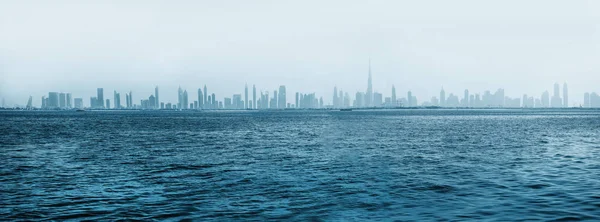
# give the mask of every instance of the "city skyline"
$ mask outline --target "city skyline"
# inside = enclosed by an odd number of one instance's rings
[[[591,108],[600,107],[600,98],[595,91],[584,93],[582,102],[569,104],[569,90],[568,85],[565,81],[561,87],[558,82],[554,82],[552,97],[547,89],[539,96],[524,94],[514,97],[508,96],[503,88],[498,88],[494,93],[488,89],[481,92],[470,93],[469,89],[465,89],[461,99],[459,92],[455,95],[452,91],[447,95],[443,85],[440,90],[439,97],[435,96],[422,100],[409,89],[405,97],[397,97],[395,85],[392,84],[390,95],[373,88],[373,78],[371,63],[369,58],[366,87],[365,91],[357,91],[354,97],[335,86],[330,103],[324,101],[322,96],[313,92],[308,94],[297,92],[288,95],[286,85],[280,85],[273,93],[269,100],[269,90],[261,91],[257,102],[256,85],[252,84],[252,95],[249,95],[248,83],[244,83],[243,92],[217,97],[215,93],[209,93],[206,85],[197,89],[197,100],[189,99],[188,90],[178,85],[177,100],[173,102],[169,100],[164,101],[160,100],[159,87],[155,85],[154,92],[146,99],[142,97],[138,106],[132,96],[132,90],[126,96],[126,107],[121,106],[119,93],[114,89],[112,104],[110,99],[104,100],[104,88],[97,88],[95,96],[91,96],[88,108],[95,109],[111,109],[111,103],[114,109],[177,109],[181,110],[192,109],[266,109],[305,108],[342,108],[423,107],[433,106],[446,107],[466,107],[475,108],[498,107],[515,108],[519,107],[528,108],[556,108],[579,107]],[[76,107],[72,106],[72,93],[56,92],[49,92],[47,97],[43,96],[38,107],[44,109],[63,109],[82,108],[82,102]],[[24,108],[30,109],[36,107],[30,95]],[[310,95],[311,101],[304,100]],[[295,97],[295,99],[288,100],[288,97]],[[3,97],[3,107],[5,106]]]
[[[369,58],[367,83],[365,92],[357,91],[354,97],[335,86],[331,103],[323,103],[323,96],[317,95],[313,92],[308,94],[297,92],[290,94],[296,98],[289,101],[285,84],[274,90],[270,99],[268,90],[260,91],[260,100],[256,98],[256,85],[252,85],[252,98],[249,94],[248,84],[244,83],[243,98],[241,93],[230,96],[217,97],[214,93],[209,93],[206,85],[197,89],[197,100],[189,100],[188,90],[178,87],[176,103],[169,101],[160,100],[159,87],[155,85],[154,92],[147,99],[141,98],[139,105],[135,103],[131,91],[126,96],[126,106],[122,106],[120,93],[113,91],[112,109],[177,109],[181,110],[194,109],[278,109],[301,108],[369,108],[422,107],[434,106],[441,107],[458,107],[481,108],[495,107],[514,108],[557,108],[578,107],[591,108],[600,107],[600,96],[595,92],[586,92],[583,97],[583,103],[569,105],[569,90],[568,85],[565,81],[562,86],[562,91],[559,83],[554,83],[552,97],[547,90],[539,96],[523,94],[522,97],[512,97],[506,96],[504,88],[499,88],[494,92],[487,90],[483,92],[470,93],[469,89],[465,89],[462,98],[457,94],[451,92],[447,95],[443,86],[439,93],[439,97],[434,96],[427,100],[421,100],[408,89],[406,97],[397,97],[395,86],[393,84],[390,94],[382,93],[373,88],[372,83],[371,61]],[[96,88],[96,96],[91,96],[89,106],[83,106],[83,98],[75,98],[75,108],[71,93],[57,92],[49,92],[48,97],[42,96],[39,108],[46,109],[71,109],[76,108],[111,109],[111,99],[104,100],[104,88]],[[25,109],[31,109],[36,107],[32,101],[32,96],[29,96]]]
[[[567,87],[570,96],[564,97],[564,84],[568,85],[568,81],[554,81],[552,85],[557,84],[561,85],[559,95],[560,101],[553,100],[556,92],[552,87],[547,87],[541,91],[540,95],[545,91],[549,91],[551,102],[564,104],[566,101],[571,107],[585,104],[583,97],[584,93],[599,92],[600,88],[595,88],[585,89],[575,88],[576,93]],[[435,92],[435,87],[429,87],[425,91],[421,85],[417,85],[410,87],[403,86],[402,89],[396,86],[405,84],[390,83],[388,87],[378,88],[372,87],[373,93],[380,93],[384,95],[391,96],[391,91],[396,90],[399,92],[406,92],[410,91],[417,96],[419,100],[423,101],[435,96],[439,96],[439,91]],[[32,93],[28,93],[22,89],[22,94],[16,98],[24,98],[17,102],[14,97],[4,94],[0,94],[0,98],[3,99],[5,106],[25,106],[27,98],[32,95],[35,99],[36,95]],[[333,94],[330,90],[319,88],[314,88],[302,89],[294,88],[294,92],[299,91],[314,92],[324,97],[326,104],[333,104]],[[226,94],[241,93],[245,98],[248,97],[248,101],[253,101],[254,91],[249,90],[267,90],[267,87],[248,89],[242,88],[247,87],[247,83],[244,83],[239,91],[225,92]],[[143,87],[147,90],[134,90],[143,94],[157,94],[159,85],[150,83],[149,85],[155,85],[154,89],[150,87]],[[349,93],[362,92],[368,94],[368,84],[366,90],[361,90],[360,87],[354,87],[358,90],[346,90],[350,87],[341,87],[335,83],[331,85]],[[101,94],[95,91],[93,95],[90,90],[76,90],[78,95],[83,98],[94,96]],[[483,88],[480,86],[473,86],[481,90],[473,90],[467,87],[466,90],[482,93],[488,90],[494,90],[494,88],[506,88],[501,86],[488,88]],[[444,89],[453,88],[452,93],[459,94],[466,89],[457,89],[451,85],[441,85],[438,89]],[[109,91],[115,91],[119,92],[134,91],[127,87],[121,87],[118,89],[110,89],[107,87],[100,87],[97,89],[102,89],[106,88]],[[169,101],[177,103],[177,94],[166,93],[164,98]],[[536,93],[521,93],[513,91],[509,91],[508,95],[512,97],[519,97],[524,94],[531,95],[536,95]],[[105,100],[102,106],[106,106],[106,99],[109,99],[112,106],[114,106],[114,98],[105,96],[101,99]],[[286,99],[290,101],[294,100],[294,95],[287,94]],[[34,99],[33,106],[42,106],[41,102]],[[74,92],[70,90],[49,90],[59,92]],[[223,90],[215,87],[215,91],[222,95]],[[371,68],[369,63],[369,78],[370,76]],[[248,107],[254,104],[244,104]],[[181,83],[176,87],[182,87]],[[251,84],[254,88],[257,84]],[[141,88],[138,85],[133,88]],[[187,86],[183,88],[195,88]],[[414,90],[411,88],[416,88],[421,90]],[[172,87],[163,87],[167,89]],[[189,83],[185,85],[193,85]],[[289,84],[285,85],[289,88]],[[377,82],[372,80],[370,81]]]
[[[249,95],[248,82],[244,83],[243,92],[229,96],[216,97],[215,93],[209,94],[206,83],[203,88],[198,88],[197,100],[189,100],[188,92],[179,85],[176,101],[161,102],[159,95],[159,86],[155,84],[154,93],[147,99],[142,97],[137,107],[131,91],[126,96],[126,106],[121,106],[120,99],[120,93],[114,90],[113,100],[108,99],[104,100],[104,88],[97,88],[95,96],[90,96],[90,104],[85,108],[98,109],[110,109],[112,103],[113,110],[123,108],[134,109],[256,109],[268,107],[282,108],[295,108],[301,104],[299,96],[312,95],[317,101],[318,106],[310,105],[302,108],[339,108],[400,107],[435,106],[444,107],[469,107],[473,108],[496,107],[514,107],[534,108],[599,107],[600,101],[597,101],[598,94],[594,91],[585,91],[580,103],[574,102],[569,105],[569,90],[567,82],[563,82],[562,89],[558,82],[554,82],[552,95],[546,90],[539,96],[524,94],[512,97],[505,94],[504,88],[499,88],[492,94],[490,89],[470,94],[468,89],[464,89],[464,93],[462,98],[452,92],[447,95],[443,85],[438,96],[434,95],[429,100],[415,95],[412,91],[408,89],[406,97],[397,97],[395,84],[392,84],[389,97],[386,93],[373,88],[373,78],[371,61],[369,57],[366,91],[356,91],[354,98],[335,85],[331,101],[323,100],[323,96],[315,93],[303,94],[296,92],[294,101],[294,94],[288,95],[286,91],[286,85],[281,85],[274,91],[269,101],[268,90],[262,91],[258,102],[256,96],[256,84],[252,85],[252,95]],[[48,92],[48,99],[43,95],[38,108],[55,108],[66,109],[77,108],[72,105],[73,99],[71,93],[57,92]],[[13,105],[13,107],[30,108],[37,107],[30,94],[25,106],[19,105]],[[2,98],[2,107],[10,107],[5,105],[5,98]],[[259,101],[267,99],[265,104]],[[292,97],[290,101],[287,97]],[[296,103],[286,103],[291,101]]]

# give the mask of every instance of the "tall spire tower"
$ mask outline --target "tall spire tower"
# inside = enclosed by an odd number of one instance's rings
[[[181,109],[182,109],[183,103],[183,92],[180,86],[178,88],[178,107],[176,108]]]
[[[365,105],[368,107],[372,106],[373,93],[372,82],[371,65],[371,60],[369,57],[369,62],[368,79],[368,84],[365,101]]]

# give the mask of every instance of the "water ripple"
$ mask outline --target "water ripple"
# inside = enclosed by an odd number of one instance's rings
[[[0,163],[0,220],[133,220],[254,221],[277,220],[308,221],[351,220],[497,220],[502,221],[525,220],[566,221],[581,220],[600,221],[600,110],[400,110],[338,112],[330,111],[230,112],[0,112]]]

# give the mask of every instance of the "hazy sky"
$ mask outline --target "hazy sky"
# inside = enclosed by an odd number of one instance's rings
[[[122,92],[133,90],[135,103],[153,93],[155,84],[161,88],[161,101],[176,102],[178,85],[190,91],[190,98],[196,98],[196,90],[205,84],[219,99],[243,92],[244,83],[256,84],[258,91],[272,91],[282,84],[287,86],[289,102],[295,92],[316,92],[330,104],[334,85],[353,96],[357,91],[366,91],[368,59],[372,59],[374,90],[390,96],[392,83],[396,86],[399,97],[404,97],[409,89],[422,102],[438,94],[442,85],[448,93],[462,95],[466,87],[473,93],[504,88],[507,96],[520,97],[525,93],[539,97],[545,89],[551,92],[554,82],[569,83],[570,105],[581,103],[585,91],[600,91],[600,1],[566,0],[504,0],[490,1],[474,0],[312,1],[242,1],[147,1],[91,1],[54,1],[0,0],[0,95],[9,104],[25,104],[29,95],[34,96],[34,105],[39,107],[41,97],[49,91],[72,92],[74,97],[83,97],[86,106],[98,87],[104,87],[106,98],[112,99],[113,89]]]

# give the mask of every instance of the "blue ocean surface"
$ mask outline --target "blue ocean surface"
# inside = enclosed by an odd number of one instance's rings
[[[443,220],[473,221],[488,220],[506,221],[523,220],[583,220],[600,221],[600,110],[571,109],[523,110],[356,110],[348,112],[318,110],[170,112],[166,111],[0,111],[0,220],[156,220],[233,221],[256,220],[294,221]]]

